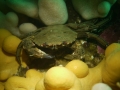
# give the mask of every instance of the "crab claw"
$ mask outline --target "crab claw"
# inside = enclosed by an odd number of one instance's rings
[[[48,54],[41,50],[37,48],[32,48],[28,50],[29,52],[28,51],[29,55],[30,56],[38,58],[43,58],[50,59],[54,58],[54,57]]]
[[[42,58],[51,59],[55,57],[45,53],[42,57]]]

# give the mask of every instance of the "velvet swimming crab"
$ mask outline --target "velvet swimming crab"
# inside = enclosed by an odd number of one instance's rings
[[[89,32],[90,29],[94,29],[98,28],[101,24],[95,25],[91,25],[88,27],[86,27],[86,23],[83,23],[79,25],[80,24],[74,24],[68,23],[70,24],[62,25],[56,25],[44,27],[39,29],[35,32],[30,33],[27,37],[22,40],[17,49],[16,56],[18,62],[21,66],[20,54],[22,49],[24,49],[30,57],[42,60],[42,59],[50,59],[52,60],[58,56],[60,55],[58,55],[59,51],[59,48],[61,51],[61,47],[63,52],[66,49],[63,47],[67,47],[71,48],[74,43],[78,40],[82,38],[88,38],[93,39],[99,43],[103,46],[106,47],[107,45],[107,43],[101,38],[97,35]],[[72,53],[77,52],[75,51],[79,49],[76,49],[72,51],[74,52]],[[73,53],[72,55],[74,55]],[[51,60],[47,60],[49,61]]]

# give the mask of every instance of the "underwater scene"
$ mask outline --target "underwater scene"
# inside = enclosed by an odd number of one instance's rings
[[[120,90],[120,0],[0,0],[0,90]]]

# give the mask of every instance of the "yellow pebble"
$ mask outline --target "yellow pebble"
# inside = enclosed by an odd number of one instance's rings
[[[88,66],[83,62],[79,60],[73,60],[69,62],[65,67],[74,73],[78,78],[82,78],[88,75],[89,71]]]
[[[21,40],[15,36],[13,35],[9,35],[11,36],[6,37],[3,42],[3,47],[2,45],[3,49],[4,50],[7,52],[15,55],[17,47],[19,44]],[[11,42],[12,42],[12,43],[11,44]]]

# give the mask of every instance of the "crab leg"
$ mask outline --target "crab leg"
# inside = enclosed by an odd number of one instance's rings
[[[22,48],[23,46],[23,41],[21,41],[17,48],[16,55],[16,59],[20,66],[21,66],[21,60],[20,60]]]
[[[105,48],[109,45],[108,44],[107,42],[97,35],[93,33],[87,32],[79,32],[78,34],[78,38],[85,38],[92,39],[96,41],[101,45],[102,45],[103,48]]]
[[[24,39],[26,40],[21,41],[21,42],[18,46],[16,53],[16,58],[19,64],[21,65],[21,61],[20,58],[22,49],[25,49],[27,51],[28,55],[33,57],[40,58],[44,58],[49,59],[54,58],[52,56],[48,54],[36,47],[35,48],[35,44],[30,40]],[[23,44],[24,44],[24,45],[23,46]]]

